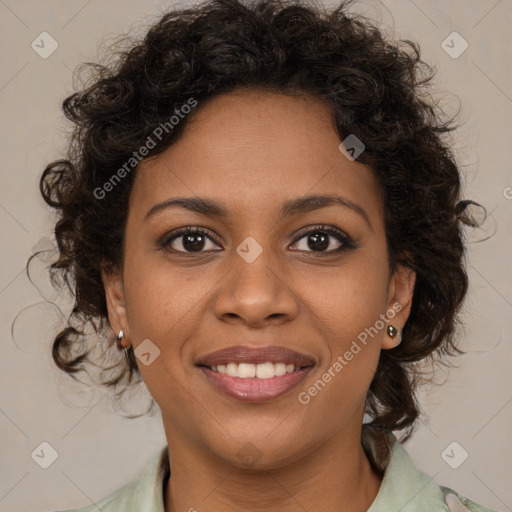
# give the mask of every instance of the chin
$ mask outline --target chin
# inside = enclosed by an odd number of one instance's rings
[[[306,447],[299,444],[297,439],[290,437],[289,430],[281,435],[266,435],[269,433],[263,433],[260,435],[255,435],[253,430],[250,434],[233,437],[225,442],[217,438],[211,447],[212,452],[224,460],[229,464],[241,469],[256,470],[261,471],[281,468],[296,461],[302,457],[307,453]]]

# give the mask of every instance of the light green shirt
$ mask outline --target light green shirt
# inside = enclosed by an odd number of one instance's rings
[[[424,473],[416,469],[411,459],[394,435],[389,433],[389,442],[392,447],[389,461],[386,467],[380,489],[368,512],[497,512],[477,504],[449,488],[440,486]],[[165,485],[169,476],[168,446],[164,446],[151,461],[142,474],[138,481],[129,483],[96,503],[82,508],[63,512],[93,512],[99,509],[103,512],[164,512],[163,496]]]

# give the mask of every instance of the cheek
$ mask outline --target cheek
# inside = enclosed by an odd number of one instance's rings
[[[353,266],[345,271],[339,271],[329,282],[327,293],[322,294],[317,291],[315,315],[328,346],[328,351],[315,381],[308,387],[298,390],[300,403],[304,405],[308,414],[304,416],[305,428],[316,429],[316,418],[323,417],[333,420],[324,428],[335,430],[364,408],[366,395],[377,366],[381,348],[381,340],[385,333],[385,328],[375,329],[376,322],[381,327],[380,315],[386,312],[387,286],[387,274],[376,270],[383,268],[360,264]]]
[[[328,339],[333,339],[333,334],[338,336],[337,341],[332,347],[335,354],[339,353],[348,344],[367,328],[374,325],[380,315],[386,311],[388,286],[388,276],[384,264],[375,257],[354,259],[351,263],[338,268],[322,281],[322,286],[314,285],[315,280],[308,281],[308,289],[304,292],[303,296],[315,311],[316,315],[329,330],[331,334]]]
[[[192,281],[179,272],[171,271],[171,267],[158,259],[139,254],[135,250],[125,259],[125,293],[128,321],[132,346],[137,353],[142,353],[142,347],[137,352],[137,347],[145,342],[149,349],[151,361],[147,366],[142,358],[136,360],[141,375],[151,395],[163,410],[187,410],[190,406],[190,396],[186,387],[187,377],[182,362],[183,348],[193,335],[200,321],[201,301],[208,289],[203,280]]]
[[[321,305],[316,308],[315,315],[328,343],[329,355],[322,365],[323,382],[329,387],[327,402],[343,403],[347,406],[355,406],[358,401],[362,400],[372,379],[377,365],[381,347],[381,341],[387,325],[380,317],[386,313],[387,299],[387,273],[382,271],[383,266],[370,259],[339,270],[333,276],[323,294],[317,292],[316,303]]]
[[[205,298],[211,286],[206,277],[199,279],[193,279],[184,272],[177,271],[163,258],[155,258],[133,252],[125,261],[125,294],[132,341],[135,345],[145,338],[153,339],[166,346],[172,341],[182,338],[178,334],[195,316],[201,307],[201,299]]]

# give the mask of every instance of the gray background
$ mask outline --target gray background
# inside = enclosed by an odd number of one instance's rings
[[[0,85],[1,124],[0,225],[2,252],[0,271],[0,511],[51,511],[91,504],[137,477],[159,448],[166,443],[159,414],[130,421],[115,413],[106,390],[77,385],[53,365],[49,346],[61,320],[57,308],[45,302],[48,298],[69,312],[69,299],[52,291],[43,267],[48,263],[36,258],[32,267],[33,286],[23,270],[33,247],[45,247],[52,237],[52,221],[38,192],[38,177],[48,162],[63,155],[67,126],[59,105],[72,90],[73,69],[82,62],[96,60],[100,42],[124,31],[142,32],[141,22],[153,22],[163,9],[174,4],[162,1],[47,0],[43,2],[0,0],[0,29],[3,51]],[[443,385],[424,388],[420,395],[426,415],[411,441],[405,445],[416,465],[434,479],[487,506],[501,511],[512,510],[511,465],[512,383],[511,374],[512,292],[511,261],[512,205],[511,142],[512,95],[511,54],[512,1],[508,0],[460,0],[452,1],[389,0],[360,2],[355,9],[372,17],[398,37],[419,41],[425,59],[439,69],[436,81],[449,113],[455,113],[461,100],[462,127],[455,134],[456,155],[465,172],[465,195],[485,205],[490,213],[482,231],[467,234],[472,243],[494,233],[487,241],[470,244],[468,255],[470,290],[463,317],[464,329],[462,347],[469,352],[457,360],[459,368],[439,371],[435,380]],[[58,457],[48,469],[41,468],[30,455],[45,440],[58,452]],[[44,60],[30,45],[45,30],[59,43],[56,51]],[[464,53],[453,59],[441,45],[456,30],[470,45]],[[127,403],[129,413],[144,410],[135,400]],[[148,391],[140,387],[140,404],[148,404]],[[456,470],[450,466],[461,462],[464,449],[469,456]],[[460,41],[448,44],[459,50]]]

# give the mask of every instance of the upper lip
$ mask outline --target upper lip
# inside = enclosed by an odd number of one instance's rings
[[[248,346],[242,346],[238,345],[221,349],[201,357],[196,362],[197,365],[211,366],[230,363],[247,363],[258,364],[267,362],[293,364],[297,367],[313,366],[314,362],[313,358],[305,354],[280,346],[275,345],[255,348]]]

